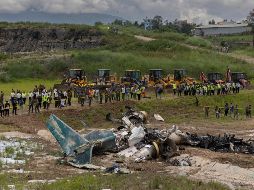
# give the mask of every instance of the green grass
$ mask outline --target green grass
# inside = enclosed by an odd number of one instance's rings
[[[206,48],[210,48],[212,47],[212,43],[209,41],[205,39],[198,37],[190,37],[184,42],[193,46],[196,46]]]
[[[107,189],[118,190],[116,189],[129,190],[140,190],[138,189],[145,190],[163,189],[180,190],[212,190],[216,189],[217,190],[224,190],[229,189],[224,186],[217,183],[205,183],[198,181],[191,181],[184,177],[174,177],[165,175],[161,175],[152,173],[147,173],[145,174],[141,174],[119,175],[112,175],[104,176],[100,174],[87,174],[66,180],[61,180],[53,184],[47,185],[38,186],[37,189],[46,190],[59,190],[70,190],[74,189],[79,190],[86,190],[92,189],[94,190]]]
[[[212,122],[220,122],[225,123],[236,122],[235,120],[229,117],[224,117],[219,120],[215,119],[215,106],[224,107],[225,103],[231,104],[232,102],[235,106],[237,104],[240,110],[239,111],[240,115],[240,119],[245,119],[245,107],[250,104],[254,106],[254,99],[253,90],[241,91],[241,93],[236,95],[218,96],[198,96],[199,102],[200,103],[199,107],[196,107],[195,102],[195,97],[191,96],[187,96],[179,97],[172,99],[165,98],[161,100],[156,100],[154,99],[141,102],[137,104],[138,110],[144,110],[151,114],[157,113],[161,114],[167,123],[176,124],[189,123],[206,121],[208,120]],[[210,107],[210,117],[205,119],[204,109],[205,105]],[[223,115],[223,109],[222,112]]]
[[[212,51],[206,50],[194,50],[174,42],[162,40],[151,42],[134,42],[140,45],[134,44],[131,49],[131,44],[128,45],[129,49],[128,51],[121,50],[113,51],[100,49],[92,50],[87,50],[73,51],[71,56],[65,61],[61,60],[48,62],[41,60],[39,63],[38,60],[20,61],[16,62],[12,60],[4,68],[9,79],[0,83],[0,90],[2,89],[9,92],[13,88],[25,90],[32,89],[30,88],[41,81],[31,79],[32,83],[27,80],[24,82],[20,82],[27,78],[32,78],[36,79],[41,78],[47,78],[48,81],[54,81],[63,78],[63,73],[69,69],[67,68],[80,68],[85,70],[89,80],[94,81],[97,73],[97,69],[106,68],[111,69],[112,74],[116,74],[119,78],[124,74],[124,70],[131,69],[136,69],[141,70],[142,74],[149,74],[149,69],[160,68],[164,70],[164,75],[173,74],[174,69],[183,68],[187,70],[188,75],[198,79],[200,72],[218,72],[225,73],[227,66],[231,67],[231,71],[237,71],[246,72],[250,78],[254,78],[254,65],[226,56],[221,55]],[[9,83],[5,81],[14,81]]]
[[[5,82],[0,82],[0,90],[4,92],[7,96],[8,95],[10,94],[12,89],[16,90],[18,89],[23,91],[28,92],[34,89],[35,85],[39,85],[42,84],[46,86],[48,88],[53,87],[53,84],[61,82],[58,80],[54,80],[32,79],[25,79],[21,80],[16,80],[18,81],[3,83]]]
[[[242,55],[251,56],[249,57],[254,57],[254,48],[252,47],[246,47],[248,48],[243,48],[233,51],[235,53]]]
[[[65,71],[72,63],[70,59],[59,59],[45,60],[43,57],[41,60],[33,59],[24,59],[20,58],[22,59],[14,59],[8,60],[6,64],[4,65],[2,69],[5,72],[0,74],[0,81],[5,82],[7,82],[12,81],[16,79],[33,78],[41,78],[54,79],[63,77],[63,75]]]
[[[80,51],[74,54],[73,58],[76,66],[84,69],[92,76],[96,75],[96,70],[100,68],[108,68],[112,70],[112,73],[115,73],[119,76],[123,75],[125,69],[137,69],[141,70],[142,74],[148,74],[149,70],[155,68],[160,68],[164,70],[164,75],[167,75],[169,73],[173,74],[173,70],[179,68],[185,68],[187,71],[189,76],[196,78],[198,78],[200,72],[218,72],[225,73],[227,66],[229,66],[232,71],[239,71],[246,72],[250,78],[254,77],[253,68],[254,70],[254,65],[250,64],[228,57],[219,54],[214,52],[205,51],[197,50],[192,50],[186,47],[183,47],[179,45],[172,45],[172,47],[164,50],[160,51],[144,51],[122,52],[114,52],[102,50],[103,51]],[[154,48],[152,45],[148,48]]]
[[[245,41],[249,42],[253,40],[253,36],[248,34],[245,34],[241,35],[235,35],[219,36],[214,36],[208,37],[206,38],[213,42],[218,42],[216,43],[223,41],[232,42],[236,42]]]
[[[9,185],[15,185],[15,189],[20,190],[24,189],[24,186],[27,180],[26,181],[25,176],[21,177],[23,176],[16,174],[0,174],[0,189],[9,189],[8,186]]]

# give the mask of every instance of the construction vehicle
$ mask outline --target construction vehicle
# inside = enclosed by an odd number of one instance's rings
[[[175,69],[174,72],[174,81],[183,81],[186,77],[186,70],[182,69]]]
[[[87,81],[84,70],[80,69],[69,69],[68,73],[65,76],[65,80],[63,80],[62,84],[66,83],[70,85],[75,85],[82,86],[88,83],[87,82]]]
[[[208,81],[209,83],[218,84],[224,83],[225,82],[221,79],[223,79],[223,75],[221,73],[215,72],[213,73],[208,73]]]
[[[162,79],[162,75],[163,71],[162,69],[150,69],[149,72],[149,81],[152,81],[156,83],[157,82],[158,82]]]
[[[144,76],[144,80],[147,85],[147,81],[148,82],[148,86],[152,87],[153,86],[156,84],[160,84],[163,85],[164,88],[166,88],[168,84],[166,83],[168,82],[164,82],[167,80],[164,80],[163,75],[163,70],[161,69],[150,69],[149,72],[149,76],[147,75]]]
[[[121,83],[126,84],[135,83],[139,83],[141,79],[141,71],[139,70],[126,70],[125,73],[124,77],[121,78]]]
[[[191,84],[196,83],[193,78],[187,77],[187,73],[185,69],[175,69],[174,72],[174,81],[176,84],[183,83]]]
[[[56,84],[54,85],[54,89],[64,90],[69,89],[70,89],[74,86],[83,86],[87,85],[87,81],[84,70],[80,69],[69,69],[67,73],[64,76],[65,79],[60,83],[62,84]]]
[[[250,83],[251,82],[247,80],[247,74],[242,72],[232,72],[231,75],[232,77],[232,81],[236,83],[238,82],[244,87],[248,86]]]
[[[112,75],[111,74],[111,70],[109,69],[98,69],[97,72],[97,79],[96,84],[98,85],[102,85],[111,84],[115,82],[116,82],[116,77]]]

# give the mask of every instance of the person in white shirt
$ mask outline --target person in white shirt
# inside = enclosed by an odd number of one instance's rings
[[[19,90],[16,95],[18,104],[21,106],[23,104],[22,101],[23,103],[22,97],[22,95]]]
[[[121,89],[122,97],[123,102],[125,99],[125,94],[126,90],[124,85]]]
[[[22,92],[21,97],[22,95],[23,104],[26,104],[26,100],[27,96],[26,98],[27,94],[24,92]]]

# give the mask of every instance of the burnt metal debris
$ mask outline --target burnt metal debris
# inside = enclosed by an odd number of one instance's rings
[[[233,135],[229,134],[224,134],[224,136],[214,136],[212,135],[200,136],[196,134],[192,134],[186,133],[188,141],[187,140],[187,144],[193,146],[213,150],[211,151],[226,152],[242,153],[247,154],[254,154],[254,141],[252,140],[244,141],[243,139],[237,138]]]
[[[113,152],[118,154],[118,156],[123,156],[127,158],[131,158],[137,162],[141,162],[145,160],[161,158],[161,159],[168,160],[173,157],[179,155],[179,149],[178,145],[184,145],[209,149],[213,151],[253,154],[254,152],[254,141],[245,141],[242,139],[237,138],[233,135],[215,136],[210,135],[200,136],[196,134],[185,133],[181,132],[175,125],[170,129],[161,130],[154,128],[147,128],[147,124],[148,114],[143,111],[136,111],[130,107],[126,107],[126,111],[123,115],[121,119],[115,119],[111,114],[107,114],[106,119],[120,125],[117,129],[107,130],[96,130],[84,135],[79,134],[57,117],[55,115],[51,115],[47,123],[47,126],[49,130],[58,142],[66,156],[68,163],[76,167],[82,168],[87,168],[87,164],[91,163],[92,155],[102,154],[106,152]],[[161,121],[164,119],[160,116],[156,115],[157,119]]]

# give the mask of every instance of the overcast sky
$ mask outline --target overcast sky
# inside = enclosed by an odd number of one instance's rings
[[[217,22],[223,19],[232,19],[239,21],[245,19],[251,9],[254,8],[254,0],[0,0],[0,13],[12,12],[14,13],[29,10],[37,10],[45,12],[56,13],[107,13],[131,20],[142,20],[145,16],[152,17],[155,15],[160,15],[169,20],[174,20],[175,18],[182,19],[188,19],[189,21],[193,21],[197,23],[203,22],[205,24],[209,20],[214,18]]]

